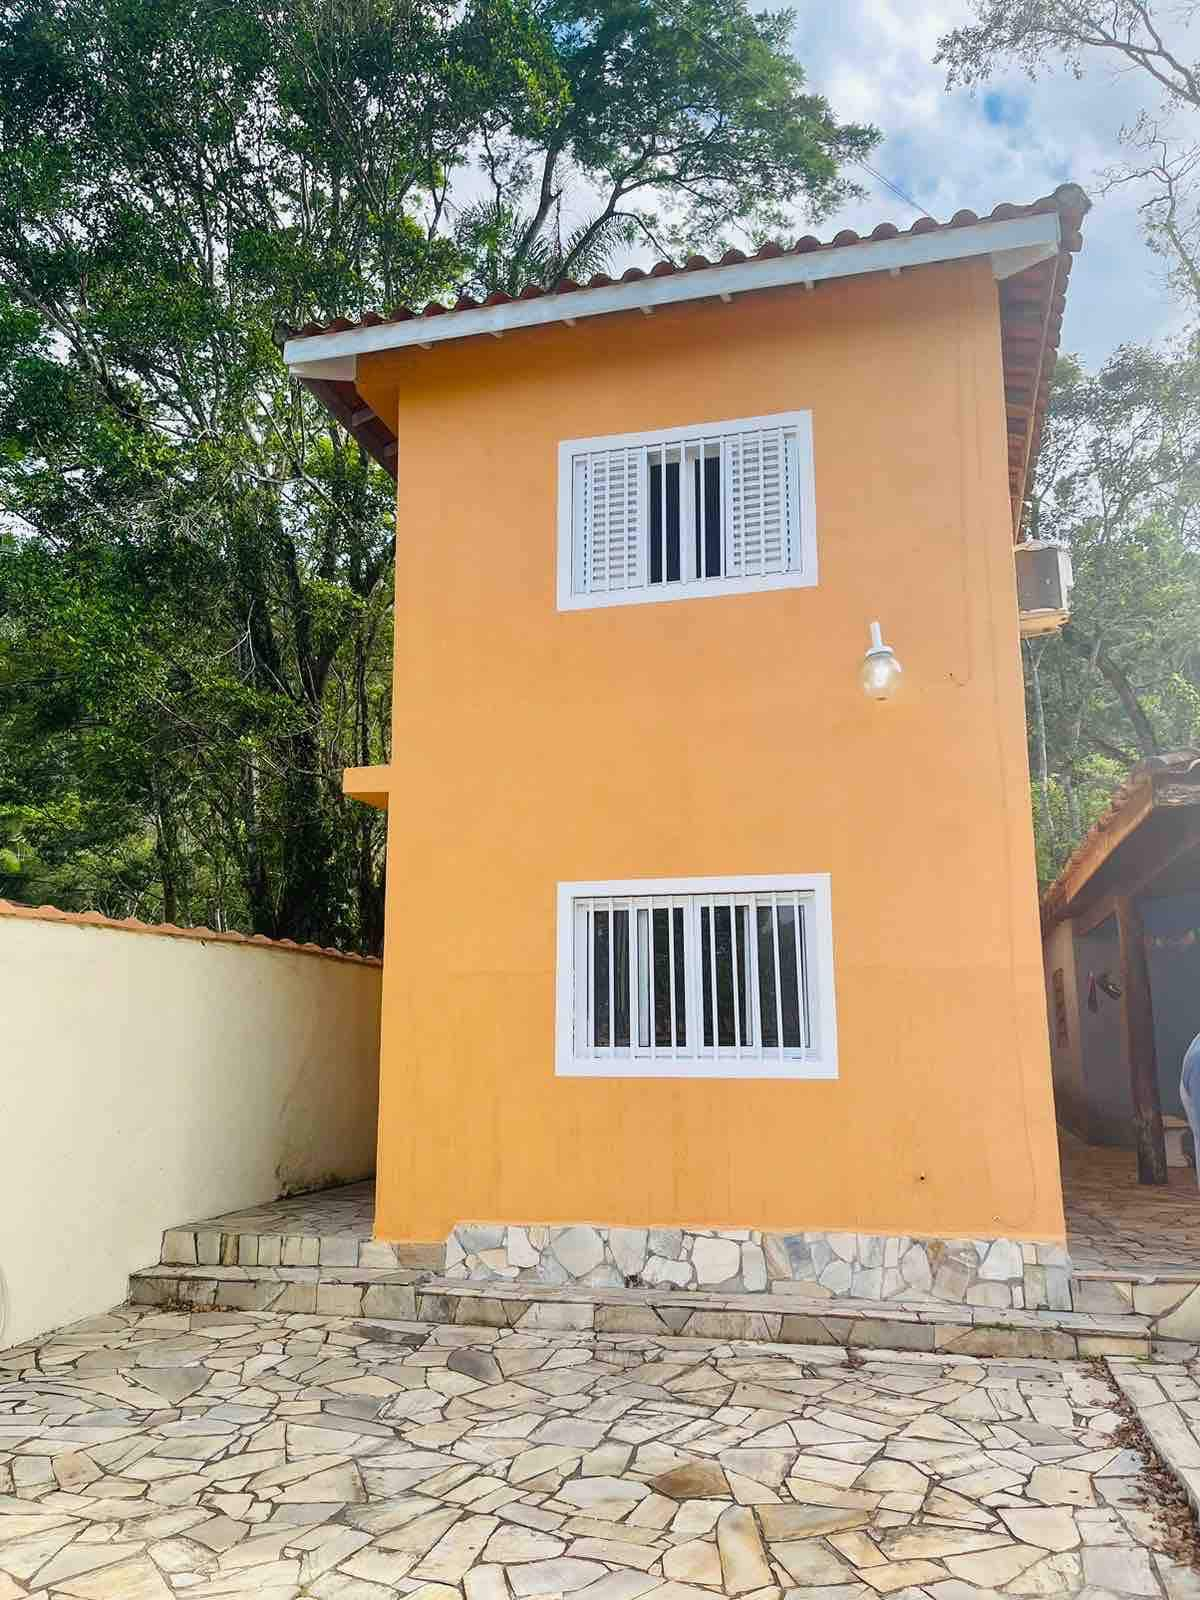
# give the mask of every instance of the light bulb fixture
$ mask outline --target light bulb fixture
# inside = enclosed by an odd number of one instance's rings
[[[902,668],[891,646],[884,642],[879,622],[870,622],[870,645],[863,659],[860,671],[860,679],[864,693],[872,700],[891,700],[899,689],[902,673]]]

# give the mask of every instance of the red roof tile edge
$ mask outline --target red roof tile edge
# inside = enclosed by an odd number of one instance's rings
[[[427,317],[610,286],[617,282],[629,282],[778,257],[787,254],[802,254],[899,237],[971,226],[984,222],[997,222],[1057,210],[1063,221],[1062,249],[1074,253],[1082,246],[1080,227],[1091,202],[1080,187],[1071,183],[1060,185],[1055,191],[1028,204],[1000,203],[985,218],[968,209],[959,210],[947,223],[939,223],[927,216],[920,217],[905,231],[888,222],[878,224],[867,236],[850,229],[841,230],[832,240],[822,241],[809,234],[788,247],[776,241],[765,242],[752,256],[733,248],[715,261],[699,255],[690,257],[681,265],[661,259],[648,269],[632,266],[618,280],[601,272],[584,284],[565,279],[548,290],[531,284],[515,296],[498,289],[481,301],[461,293],[450,307],[433,300],[418,311],[401,304],[386,315],[367,311],[358,321],[340,316],[323,325],[312,320],[299,328],[280,329],[285,338],[298,339]]]
[[[115,919],[96,912],[73,912],[47,905],[32,907],[0,899],[0,917],[58,922],[76,926],[97,927],[135,933],[195,940],[206,943],[217,942],[241,945],[264,950],[318,957],[378,968],[382,965],[380,958],[320,946],[314,943],[299,943],[286,939],[274,940],[261,935],[248,935],[235,931],[217,931],[204,926],[183,927],[172,924],[148,924],[133,918]]]
[[[1053,921],[1061,912],[1066,881],[1075,868],[1086,856],[1093,843],[1116,824],[1132,798],[1157,774],[1169,773],[1190,776],[1200,767],[1200,751],[1191,748],[1152,756],[1134,766],[1113,792],[1107,806],[1081,838],[1053,881],[1046,887],[1040,898],[1043,919]]]

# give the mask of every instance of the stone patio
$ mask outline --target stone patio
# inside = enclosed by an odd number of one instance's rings
[[[399,1268],[440,1269],[450,1281],[596,1290],[642,1288],[735,1296],[765,1292],[795,1294],[805,1298],[904,1303],[913,1299],[997,1310],[1071,1310],[1067,1255],[1061,1243],[988,1238],[936,1238],[820,1230],[793,1233],[576,1223],[536,1225],[473,1221],[456,1224],[447,1239],[421,1244],[391,1244],[371,1239],[374,1187],[368,1182],[180,1224],[164,1233],[160,1265],[186,1268],[210,1266],[269,1269],[311,1267],[378,1272]],[[289,1303],[273,1309],[313,1309]]]
[[[1200,1511],[1200,1363],[1195,1345],[1175,1362],[1160,1359],[1152,1364],[1121,1359],[1110,1361],[1110,1371],[1161,1455],[1181,1483],[1194,1510]]]
[[[1138,1185],[1134,1152],[1086,1145],[1064,1133],[1060,1142],[1069,1249],[1072,1260],[1072,1300],[1078,1310],[1118,1316],[1130,1309],[1148,1317],[1157,1349],[1177,1341],[1200,1342],[1200,1193],[1193,1168],[1168,1168],[1170,1182],[1164,1186]]]
[[[1087,1146],[1064,1133],[1062,1155],[1071,1273],[1060,1246],[1043,1264],[1036,1246],[1014,1246],[996,1267],[1000,1246],[982,1241],[921,1241],[927,1256],[942,1246],[936,1270],[913,1282],[887,1280],[887,1240],[877,1268],[857,1265],[879,1241],[855,1235],[746,1235],[738,1241],[681,1229],[597,1229],[582,1225],[548,1228],[463,1223],[443,1244],[396,1244],[373,1240],[374,1186],[369,1182],[273,1202],[167,1229],[159,1263],[133,1274],[130,1298],[143,1305],[416,1319],[425,1322],[616,1333],[674,1334],[1027,1357],[1136,1356],[1200,1338],[1200,1194],[1192,1169],[1174,1169],[1165,1188],[1138,1186],[1133,1152]],[[775,1275],[776,1240],[828,1272],[825,1241],[845,1271],[836,1286]],[[913,1241],[896,1240],[895,1259],[903,1265]],[[745,1266],[761,1256],[766,1265],[756,1278]],[[855,1283],[878,1294],[855,1294]]]
[[[1025,1261],[1015,1245],[1015,1271],[1063,1278],[1057,1307],[1012,1308],[1005,1284],[1003,1301],[973,1300],[965,1272],[957,1285],[957,1304],[938,1297],[929,1281],[890,1301],[835,1293],[818,1284],[775,1278],[752,1293],[662,1282],[652,1287],[618,1287],[610,1278],[548,1285],[539,1273],[490,1272],[483,1280],[445,1269],[446,1253],[440,1245],[391,1244],[372,1240],[373,1190],[369,1183],[283,1200],[166,1230],[159,1263],[132,1274],[129,1299],[139,1306],[414,1319],[419,1322],[619,1334],[661,1334],[1033,1358],[1071,1358],[1151,1353],[1151,1319],[1124,1302],[1120,1310],[1072,1310],[1064,1268]],[[611,1230],[640,1234],[643,1255],[657,1233],[675,1236],[654,1243],[668,1250],[685,1237],[681,1230]],[[550,1231],[549,1249],[561,1234],[567,1255],[588,1227],[567,1227]]]
[[[1190,1170],[1175,1169],[1166,1190],[1137,1186],[1132,1153],[1086,1146],[1063,1135],[1063,1167],[1072,1269],[1061,1246],[999,1245],[978,1240],[920,1241],[927,1257],[938,1255],[936,1271],[898,1285],[887,1277],[888,1245],[903,1265],[912,1240],[883,1241],[882,1268],[858,1266],[881,1241],[858,1235],[756,1235],[750,1230],[739,1241],[682,1229],[459,1225],[447,1245],[389,1243],[371,1239],[375,1195],[371,1182],[290,1198],[169,1228],[164,1235],[160,1262],[133,1274],[130,1297],[136,1304],[415,1319],[419,1321],[613,1333],[675,1334],[1025,1357],[1136,1356],[1181,1341],[1200,1340],[1200,1194]],[[847,1271],[837,1285],[776,1275],[774,1244],[814,1262],[830,1239]],[[768,1264],[747,1293],[745,1262],[756,1250]],[[739,1270],[724,1278],[717,1257],[723,1249]],[[647,1272],[655,1260],[680,1269],[676,1274]]]
[[[529,1235],[530,1229],[459,1226],[447,1253],[433,1245],[392,1245],[373,1240],[374,1182],[368,1181],[185,1223],[164,1233],[161,1265],[322,1266],[384,1270],[391,1268],[447,1269],[451,1278],[463,1276],[461,1264],[468,1254],[497,1248],[504,1233]],[[1059,1134],[1070,1259],[1076,1273],[1189,1277],[1200,1283],[1200,1191],[1193,1168],[1171,1168],[1167,1187],[1139,1186],[1133,1151],[1086,1145],[1064,1131]],[[617,1255],[636,1241],[638,1273],[655,1254],[667,1263],[687,1252],[687,1240],[696,1239],[713,1254],[726,1241],[676,1230],[624,1229],[609,1231],[619,1235]],[[725,1283],[716,1268],[695,1280],[698,1289]],[[924,1278],[903,1286],[902,1300],[932,1287]],[[570,1237],[556,1254],[584,1251],[590,1241]],[[856,1235],[828,1235],[847,1242],[848,1267],[857,1257]],[[742,1288],[764,1287],[768,1279],[743,1274]],[[608,1271],[593,1287],[618,1287],[616,1275]],[[581,1268],[597,1270],[604,1258],[581,1257]],[[554,1230],[561,1235],[579,1235],[592,1230],[566,1227]],[[666,1274],[660,1287],[676,1287],[675,1276]],[[854,1299],[880,1298],[855,1290]],[[838,1291],[849,1295],[853,1287],[849,1280]],[[989,1283],[1004,1281],[998,1269]],[[1020,1262],[1009,1275],[1020,1277]],[[625,1235],[647,1236],[631,1242]]]
[[[1188,1275],[1200,1282],[1200,1191],[1193,1168],[1169,1168],[1167,1186],[1141,1186],[1137,1181],[1134,1151],[1087,1145],[1063,1132],[1060,1145],[1069,1252],[1075,1270]]]
[[[849,1361],[841,1350],[719,1342],[673,1336],[615,1336],[439,1326],[314,1315],[120,1310],[0,1355],[0,1600],[32,1595],[80,1600],[237,1600],[389,1600],[534,1600],[567,1594],[585,1600],[712,1600],[867,1600],[876,1594],[933,1600],[992,1600],[998,1594],[1195,1600],[1197,1577],[1163,1555],[1164,1535],[1143,1492],[1141,1459],[1122,1443],[1115,1390],[1103,1366],[890,1354]]]

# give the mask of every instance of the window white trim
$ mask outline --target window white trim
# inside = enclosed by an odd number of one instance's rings
[[[558,448],[557,565],[557,606],[560,611],[603,608],[618,605],[653,603],[812,586],[818,581],[811,411],[792,411],[657,430],[561,441]],[[731,521],[731,477],[728,450],[740,435],[759,433],[784,435],[778,464],[787,491],[781,535],[791,545],[792,559],[787,570],[733,576],[701,577],[682,575],[676,580],[650,582],[645,569],[649,555],[648,452],[673,450],[693,452],[698,446],[708,460],[715,445],[722,464],[722,518]],[[576,465],[589,458],[615,457],[624,452],[642,452],[641,481],[637,489],[640,574],[615,588],[594,590],[587,587],[583,571],[584,516]],[[695,510],[689,474],[680,473],[680,561],[684,562],[683,518]]]
[[[556,992],[556,1075],[581,1077],[835,1080],[838,1075],[830,877],[827,873],[560,882],[557,886]],[[803,905],[802,982],[807,1043],[801,1048],[785,1048],[782,1043],[760,1043],[704,1044],[704,1001],[700,990],[709,982],[698,966],[703,948],[698,937],[701,917],[707,909],[710,928],[721,909],[732,908],[740,896],[779,896],[783,908]],[[685,1041],[675,1046],[654,1041],[655,1026],[639,1029],[636,993],[645,977],[640,937],[634,955],[640,982],[629,984],[632,1017],[629,1032],[636,1046],[593,1045],[588,1037],[586,992],[591,971],[587,932],[581,932],[581,908],[592,901],[663,901],[672,935],[678,915],[696,934],[677,963],[684,968],[686,994],[676,998],[672,987],[670,1011],[686,1015]],[[754,940],[738,954],[751,964]],[[774,921],[777,973],[779,921]],[[646,907],[619,907],[633,914]],[[783,1038],[782,1026],[773,1029],[779,1041]],[[717,960],[709,939],[709,960]],[[667,963],[673,979],[675,964]]]

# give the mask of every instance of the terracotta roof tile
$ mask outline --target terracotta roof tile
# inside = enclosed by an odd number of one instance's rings
[[[1057,211],[1062,221],[1062,250],[1055,256],[1000,282],[1000,295],[1005,388],[1008,411],[1010,478],[1014,528],[1019,530],[1026,484],[1038,449],[1060,333],[1071,255],[1082,247],[1081,223],[1091,204],[1081,189],[1069,183],[1029,204],[1000,203],[984,219],[970,209],[961,209],[945,224],[923,215],[905,230],[890,222],[881,222],[867,236],[846,228],[826,242],[807,234],[789,246],[769,240],[751,256],[732,248],[717,261],[695,254],[681,265],[663,259],[647,269],[630,266],[619,281],[630,282],[793,254],[798,255],[908,235],[915,235]],[[307,322],[302,328],[284,330],[286,337],[299,338],[394,322],[510,303],[514,297],[498,289],[479,302],[463,292],[450,308],[433,300],[419,311],[401,305],[386,316],[368,312],[358,324],[343,317],[326,324]],[[394,473],[393,437],[384,423],[379,421],[351,428],[370,452]],[[516,298],[526,300],[611,286],[616,280],[600,272],[583,285],[565,278],[549,290],[530,284]],[[339,385],[307,379],[309,386],[340,415]]]
[[[923,215],[905,231],[889,221],[878,224],[868,236],[849,228],[839,231],[831,240],[822,241],[809,234],[790,245],[768,240],[750,258],[738,250],[728,250],[718,261],[699,255],[690,256],[682,265],[664,260],[657,262],[648,270],[634,266],[627,269],[619,281],[633,281],[646,276],[659,277],[687,271],[705,270],[750,259],[773,259],[789,253],[799,254],[900,236],[906,231],[912,235],[974,225],[982,221],[1001,221],[1057,210],[1063,215],[1071,250],[1080,248],[1079,225],[1090,204],[1080,189],[1069,184],[1029,204],[1000,203],[984,219],[971,209],[961,209],[945,224]],[[357,323],[342,316],[325,324],[310,321],[300,328],[288,330],[288,336],[296,338],[407,319],[413,315],[440,315],[451,311],[507,303],[515,297],[496,290],[481,303],[462,293],[451,308],[432,301],[418,314],[403,305],[385,316],[369,312]],[[526,299],[609,286],[618,280],[599,272],[584,285],[565,278],[550,289],[529,285],[515,298]]]
[[[48,904],[32,907],[0,899],[0,917],[57,922],[83,926],[95,926],[135,933],[196,940],[207,943],[251,944],[289,953],[317,956],[361,965],[379,967],[381,959],[307,943],[298,943],[289,939],[274,940],[262,935],[248,935],[235,931],[217,931],[204,926],[181,927],[170,923],[149,924],[133,918],[115,919],[94,911],[78,912],[63,910]]]
[[[1162,774],[1190,777],[1200,769],[1200,750],[1191,748],[1152,756],[1134,766],[1113,792],[1107,806],[1083,836],[1041,897],[1043,924],[1050,925],[1062,915],[1070,897],[1068,891],[1077,867],[1084,863],[1102,837],[1122,821],[1126,809],[1147,791],[1147,783]]]

